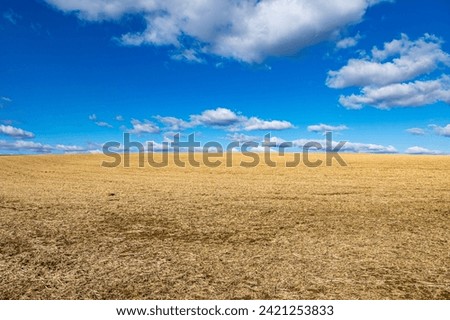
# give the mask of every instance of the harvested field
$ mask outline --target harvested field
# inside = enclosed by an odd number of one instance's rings
[[[165,168],[102,168],[103,155],[78,155],[56,156],[0,156],[0,299],[450,299],[450,156],[344,155],[349,166],[276,168],[261,165],[255,168],[180,168],[172,165]]]

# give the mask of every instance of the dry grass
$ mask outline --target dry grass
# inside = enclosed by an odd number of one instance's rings
[[[348,167],[290,168],[198,168],[101,168],[102,155],[0,157],[0,298],[5,299],[450,299],[450,157],[347,155]]]

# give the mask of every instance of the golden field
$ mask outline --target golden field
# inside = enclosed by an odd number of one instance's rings
[[[107,168],[101,167],[102,160],[109,160],[103,155],[0,156],[0,299],[450,299],[450,156],[343,155],[349,166],[277,168],[261,165],[257,167],[181,168],[171,165],[165,168]]]

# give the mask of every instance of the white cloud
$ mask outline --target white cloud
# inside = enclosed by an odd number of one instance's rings
[[[124,121],[124,119],[122,115],[118,115],[114,118],[118,121]]]
[[[408,154],[414,154],[418,155],[423,154],[427,154],[434,155],[443,154],[442,151],[436,150],[429,150],[429,149],[417,146],[416,146],[408,148],[405,152]]]
[[[110,124],[106,122],[102,121],[98,121],[94,123],[98,126],[101,127],[113,128],[114,127]]]
[[[147,120],[144,120],[144,122],[138,121],[140,120],[133,119],[131,122],[133,126],[133,129],[129,130],[130,133],[137,134],[144,134],[151,133],[149,134],[159,133],[161,129],[152,122]]]
[[[34,138],[35,136],[33,133],[26,131],[22,129],[18,128],[8,125],[0,125],[0,134],[4,134],[10,136],[14,138],[18,138],[22,139],[27,138]]]
[[[264,147],[260,145],[260,146],[255,147],[251,147],[247,149],[247,151],[257,153],[265,153],[266,151],[266,147]],[[268,153],[275,152],[278,151],[273,149],[274,148],[267,148]],[[242,149],[241,150],[242,152]]]
[[[9,98],[4,96],[0,96],[0,109],[7,105],[8,104],[12,102],[12,99]]]
[[[242,129],[246,131],[265,130],[283,130],[290,129],[294,127],[290,122],[286,121],[272,120],[268,121],[266,120],[262,120],[256,117],[252,117],[242,122]]]
[[[289,121],[271,120],[265,120],[255,117],[248,117],[236,114],[235,112],[225,108],[218,108],[214,110],[206,110],[200,115],[191,115],[191,122],[196,125],[201,125],[217,127],[225,127],[231,131],[238,131],[242,130],[246,131],[267,130],[282,130],[292,128],[294,127]]]
[[[232,134],[228,134],[227,137],[229,140],[239,142],[239,143],[252,142],[262,143],[266,142],[266,137],[262,138],[262,137],[255,136],[251,136],[240,133],[234,133]],[[270,137],[270,141],[268,142],[274,143],[278,146],[283,143],[287,141],[286,140],[278,137]]]
[[[326,83],[330,88],[342,88],[354,86],[362,87],[369,86],[383,86],[401,82],[413,79],[420,75],[429,73],[437,69],[440,64],[450,66],[450,56],[441,49],[442,41],[435,36],[426,34],[425,36],[415,41],[411,41],[404,33],[401,38],[384,44],[384,49],[373,48],[372,53],[372,57],[367,57],[360,59],[350,59],[346,65],[337,71],[329,71]],[[390,57],[393,61],[384,61]]]
[[[320,140],[313,139],[315,140],[307,139],[298,139],[292,141],[294,147],[302,148],[307,144],[311,142],[315,143],[319,143],[320,145],[325,146],[326,144],[326,139]]]
[[[114,127],[110,124],[104,121],[98,121],[97,122],[98,118],[96,114],[92,114],[88,116],[89,120],[94,121],[97,126],[102,127],[112,128]]]
[[[360,34],[358,33],[357,35],[353,37],[349,37],[339,40],[336,44],[336,48],[339,49],[345,49],[356,46],[361,38]]]
[[[439,102],[450,104],[450,77],[445,74],[436,79],[430,79],[429,75],[441,67],[450,67],[450,55],[442,50],[442,41],[434,35],[427,34],[415,41],[410,41],[406,34],[402,34],[401,38],[384,44],[383,49],[373,48],[370,56],[359,59],[350,59],[346,65],[337,71],[329,71],[326,83],[331,88],[361,87],[361,94],[341,95],[339,99],[340,104],[349,109],[360,109],[365,106],[370,106],[381,109],[389,109],[395,107],[415,107],[433,104]],[[428,75],[427,79],[421,79],[424,75]]]
[[[199,57],[197,52],[195,50],[191,49],[187,49],[179,53],[172,55],[172,59],[180,61],[186,61],[199,63],[203,63],[206,61],[205,60]]]
[[[386,146],[375,144],[357,143],[347,142],[343,148],[341,150],[343,151],[359,153],[396,153],[398,152],[396,148],[392,145]]]
[[[346,141],[344,146],[339,150],[343,152],[362,153],[375,153],[379,154],[388,153],[398,153],[397,149],[393,145],[385,146],[376,144],[366,143],[357,143]],[[301,148],[307,143],[311,142],[315,142],[320,144],[325,150],[326,146],[326,139],[320,140],[316,140],[300,139],[293,141],[294,146]],[[332,141],[332,147],[335,148],[339,143],[335,141]]]
[[[89,144],[88,147],[84,147],[76,145],[70,145],[58,144],[54,146],[46,144],[36,142],[32,141],[19,140],[11,141],[0,140],[0,150],[3,150],[16,153],[23,153],[27,152],[40,153],[50,153],[54,151],[60,151],[66,153],[101,153],[101,144]]]
[[[206,110],[199,114],[190,116],[190,121],[185,121],[181,119],[173,117],[167,117],[157,116],[154,118],[166,126],[166,129],[175,131],[202,126],[217,128],[222,128],[232,132],[243,131],[270,130],[283,130],[295,127],[290,122],[279,120],[265,120],[255,117],[246,117],[226,108],[218,108],[214,109]]]
[[[344,125],[335,126],[323,124],[318,124],[320,125],[311,125],[307,127],[308,131],[317,133],[334,132],[346,130],[348,130],[348,127]]]
[[[102,150],[96,149],[94,150],[88,150],[87,153],[92,154],[102,154],[103,152]]]
[[[417,135],[421,136],[426,134],[425,130],[420,128],[410,128],[405,131],[413,135]]]
[[[361,91],[360,95],[340,96],[339,100],[340,104],[350,109],[360,109],[365,105],[369,105],[381,109],[389,109],[393,107],[415,107],[433,104],[441,101],[450,104],[450,76],[443,76],[436,80],[422,81],[418,80],[413,82],[393,84],[381,87],[364,87]]]
[[[236,132],[232,134],[228,134],[227,137],[228,140],[235,141],[240,143],[249,142],[255,142],[260,141],[261,138],[257,136],[251,136]]]
[[[118,20],[126,14],[143,16],[146,23],[146,30],[122,35],[120,39],[124,45],[170,45],[180,50],[182,57],[195,61],[199,54],[212,54],[251,63],[260,62],[270,56],[292,55],[304,48],[335,36],[342,27],[360,22],[368,7],[380,1],[362,0],[337,0],[333,1],[319,0],[314,1],[304,0],[268,0],[262,1],[248,0],[111,0],[45,0],[64,12],[76,12],[80,18],[93,21],[109,20]]]
[[[15,151],[30,151],[40,153],[50,153],[53,149],[53,147],[49,145],[39,143],[30,141],[18,140],[11,142],[0,140],[0,150]]]
[[[7,97],[2,96],[1,98],[0,96],[0,100],[7,102],[12,102],[12,99]]]
[[[172,117],[155,116],[154,118],[163,124],[164,124],[167,129],[175,131],[179,131],[184,130],[188,128],[192,128],[194,125],[190,122],[188,122],[178,118]]]
[[[230,126],[237,123],[241,121],[241,118],[234,112],[228,109],[224,108],[219,108],[212,110],[207,110],[203,111],[200,115],[191,115],[191,122],[197,125],[216,126],[221,127]]]
[[[9,10],[3,13],[3,18],[9,22],[10,23],[14,25],[16,25],[19,19],[20,20],[22,18],[21,16],[17,14],[12,10]]]
[[[277,147],[278,146],[283,143],[288,142],[285,139],[281,138],[274,136],[276,137],[271,137],[270,140],[270,142],[275,143],[276,143]],[[263,142],[265,142],[264,139]]]
[[[438,135],[446,137],[450,137],[450,124],[446,125],[448,126],[443,127],[435,125],[430,125],[430,126],[435,132]]]
[[[81,152],[86,151],[86,148],[84,147],[79,146],[75,145],[67,145],[59,144],[55,146],[55,149],[60,151],[69,152]]]
[[[144,147],[145,151],[149,151],[149,143],[151,147],[152,146],[153,146],[153,150],[154,152],[167,151],[172,149],[174,149],[170,147],[170,142],[166,144],[160,143],[153,141],[147,141],[144,145]],[[167,140],[166,142],[168,142]]]

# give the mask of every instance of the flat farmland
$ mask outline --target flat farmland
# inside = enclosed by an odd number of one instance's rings
[[[103,155],[0,156],[0,299],[450,299],[450,156],[343,155],[349,166],[274,168],[262,164],[254,168],[230,167],[192,167],[138,168],[134,157],[131,168],[101,168],[101,160],[110,160]]]

